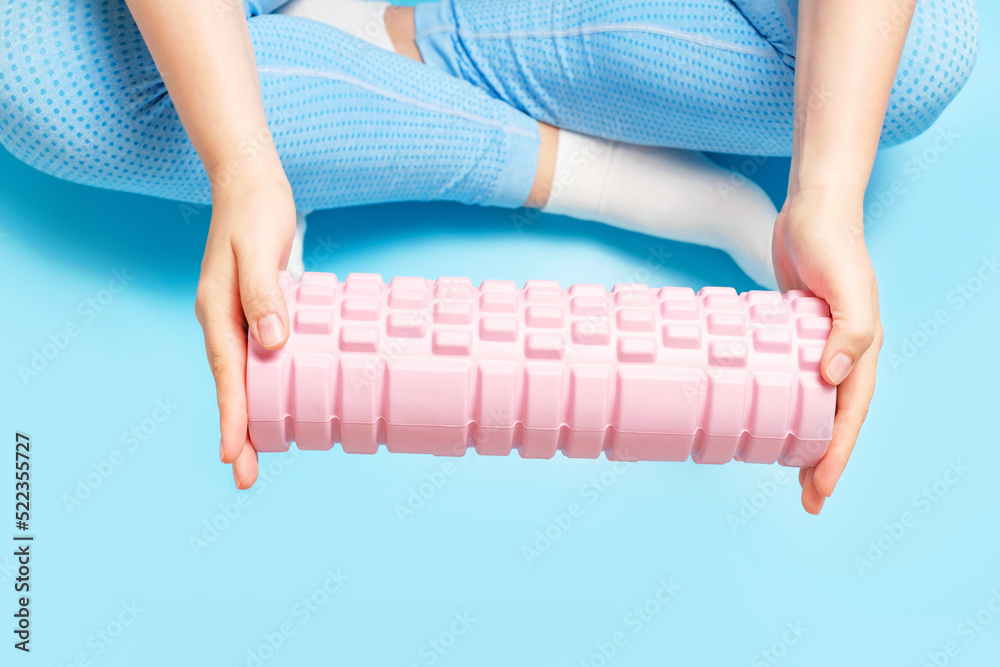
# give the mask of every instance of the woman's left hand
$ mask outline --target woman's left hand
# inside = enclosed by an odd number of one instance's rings
[[[817,515],[838,482],[852,453],[875,389],[877,359],[883,340],[876,278],[865,244],[863,232],[863,214],[861,197],[815,191],[793,193],[789,196],[776,221],[772,246],[776,276],[781,290],[806,289],[826,300],[830,307],[833,327],[821,359],[820,367],[825,380],[837,386],[836,412],[833,425],[833,437],[825,456],[816,466],[799,470],[803,508]]]

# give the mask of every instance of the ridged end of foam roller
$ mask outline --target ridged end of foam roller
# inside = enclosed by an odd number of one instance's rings
[[[485,280],[478,288],[465,278],[396,278],[388,285],[376,274],[351,274],[341,283],[334,274],[306,273],[299,282],[283,271],[280,279],[293,327],[285,348],[269,353],[249,339],[247,381],[250,436],[259,451],[286,451],[293,440],[300,449],[329,449],[338,441],[346,452],[373,453],[383,444],[391,451],[461,456],[471,447],[481,454],[548,458],[560,451],[569,457],[668,461],[781,463],[790,466],[812,466],[824,456],[831,437],[836,390],[820,377],[818,363],[831,326],[827,304],[804,291],[735,293],[731,288],[706,287],[696,294],[688,288],[619,284],[610,293],[601,285],[574,285],[566,291],[553,281],[530,281],[522,288],[509,281]]]

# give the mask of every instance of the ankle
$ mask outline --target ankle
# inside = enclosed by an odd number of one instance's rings
[[[524,205],[525,207],[541,209],[546,205],[549,199],[554,179],[556,161],[560,129],[539,121],[538,125],[540,137],[538,161],[535,177],[531,191]]]
[[[415,41],[415,34],[414,11],[413,7],[390,6],[385,10],[384,17],[385,26],[395,52],[423,64],[423,60]]]

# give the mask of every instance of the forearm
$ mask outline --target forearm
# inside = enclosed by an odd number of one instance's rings
[[[263,106],[252,44],[246,19],[238,3],[220,3],[201,0],[128,0],[128,5],[158,68],[180,118],[211,180],[214,193],[230,184],[236,174],[283,181],[284,175],[269,131]]]
[[[801,0],[799,4],[799,22],[796,59],[793,149],[789,194],[809,191],[832,191],[839,196],[862,197],[870,175],[890,94],[912,15],[915,0]]]

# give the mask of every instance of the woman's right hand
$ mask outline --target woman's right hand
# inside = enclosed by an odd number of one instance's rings
[[[272,137],[261,93],[254,43],[243,8],[239,3],[218,4],[196,0],[126,0],[161,75],[175,109],[211,181],[213,210],[194,311],[204,330],[206,349],[217,388],[221,433],[220,458],[231,465],[238,488],[249,488],[257,477],[257,458],[248,436],[245,381],[247,329],[267,350],[282,347],[288,336],[288,314],[277,280],[278,269],[285,265],[295,232],[295,211],[291,190]]]
[[[250,488],[258,476],[257,455],[248,435],[246,387],[247,330],[267,349],[277,349],[286,342],[289,329],[287,307],[278,284],[278,271],[286,265],[295,231],[295,209],[291,189],[283,174],[258,177],[242,175],[223,186],[213,188],[213,209],[195,304],[195,313],[203,329],[207,355],[216,385],[220,420],[220,459],[233,467],[233,475],[238,489]]]

